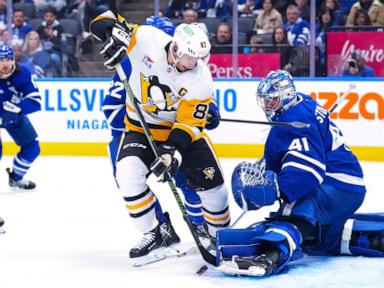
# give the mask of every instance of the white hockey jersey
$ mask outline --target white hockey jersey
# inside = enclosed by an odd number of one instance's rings
[[[177,129],[184,131],[190,136],[191,141],[195,141],[201,137],[206,123],[206,116],[213,93],[213,84],[212,77],[208,68],[200,59],[197,66],[193,69],[185,72],[178,72],[167,62],[167,52],[173,38],[160,30],[151,26],[135,26],[127,53],[128,57],[121,62],[129,80],[129,84],[135,96],[139,101],[142,112],[154,138],[159,141],[166,141],[171,131]],[[127,96],[126,105],[125,129],[143,133],[138,116]],[[125,97],[121,81],[116,73],[113,84],[107,97],[121,98]],[[117,116],[117,113],[105,113],[110,123],[114,121],[110,116]],[[113,106],[107,99],[104,103],[104,111]]]

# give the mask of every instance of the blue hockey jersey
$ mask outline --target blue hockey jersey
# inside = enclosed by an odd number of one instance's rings
[[[344,138],[340,130],[329,118],[329,113],[309,96],[297,92],[299,100],[295,105],[279,115],[274,116],[273,120],[285,122],[298,121],[310,124],[309,128],[300,128],[273,126],[266,141],[264,154],[266,161],[266,169],[274,171],[278,176],[279,189],[285,196],[287,201],[292,202],[315,190],[321,183],[326,183],[340,189],[357,193],[365,193],[365,186],[361,167],[357,159],[345,143]]]
[[[20,107],[21,109],[21,113],[25,115],[32,113],[41,109],[41,97],[39,93],[38,89],[31,79],[31,75],[29,71],[24,66],[19,66],[13,74],[9,78],[5,79],[0,79],[0,109],[2,109],[4,101],[8,101]]]

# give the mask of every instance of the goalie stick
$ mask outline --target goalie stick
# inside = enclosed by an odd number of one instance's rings
[[[296,121],[290,122],[278,122],[270,121],[272,122],[264,121],[242,120],[238,119],[214,118],[214,120],[215,120],[223,122],[245,123],[250,124],[258,124],[262,125],[279,126],[287,126],[297,128],[309,128],[310,126],[310,124],[305,123]]]
[[[138,116],[146,137],[153,152],[156,158],[160,157],[159,156],[158,148],[148,126],[140,109],[140,105],[129,85],[127,77],[123,69],[119,63],[116,67],[116,71],[122,81],[128,97],[131,101],[134,109]],[[171,177],[167,181],[167,182],[172,192],[182,214],[184,219],[186,222],[197,246],[203,259],[208,263],[216,266],[216,257],[210,253],[203,245],[200,241],[196,231],[195,226],[190,220],[187,214],[186,210],[178,192],[176,186]]]
[[[344,98],[349,95],[350,92],[356,88],[356,84],[355,83],[351,83],[348,88],[337,100],[328,111],[329,111],[330,115],[336,109]]]

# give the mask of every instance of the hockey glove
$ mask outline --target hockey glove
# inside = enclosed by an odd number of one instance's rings
[[[159,157],[153,161],[149,169],[158,177],[160,182],[164,182],[168,181],[171,177],[175,175],[182,162],[182,157],[178,150],[172,145],[166,143],[162,143],[158,148],[159,152]]]
[[[220,123],[220,121],[219,119],[221,118],[218,107],[217,107],[216,103],[212,101],[209,106],[209,110],[207,116],[207,123],[205,127],[206,129],[211,130],[212,130],[218,127]]]
[[[256,210],[264,206],[272,205],[279,197],[279,190],[277,182],[277,177],[275,173],[269,170],[265,171],[265,162],[263,159],[253,164],[248,162],[242,162],[236,167],[232,175],[232,189],[234,198],[237,204],[244,210]]]
[[[21,108],[15,104],[12,103],[8,101],[5,101],[3,104],[3,108],[4,109],[0,110],[0,126],[3,127],[7,126],[7,125],[12,123],[16,121],[19,117],[21,112]]]
[[[113,27],[111,33],[107,38],[102,50],[100,52],[103,56],[105,60],[104,65],[109,69],[114,69],[117,64],[126,56],[127,49],[130,43],[131,37],[126,28],[122,25],[116,22]]]

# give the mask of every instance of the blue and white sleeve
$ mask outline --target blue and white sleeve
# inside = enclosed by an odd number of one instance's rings
[[[280,191],[286,198],[287,201],[292,202],[303,197],[307,194],[315,190],[324,180],[326,171],[325,158],[323,146],[323,142],[319,135],[312,130],[309,134],[303,137],[303,135],[291,135],[290,139],[286,142],[289,145],[282,155],[281,168],[278,174],[278,183]]]
[[[125,132],[125,127],[124,120],[126,113],[125,106],[126,98],[126,94],[123,83],[121,81],[117,73],[115,73],[112,84],[105,99],[102,106],[102,111],[103,111],[108,123],[112,130],[112,134]]]
[[[22,87],[22,91],[21,91],[23,95],[22,100],[20,104],[20,107],[23,114],[28,114],[41,110],[41,96],[37,87],[31,78],[31,76],[29,72],[25,70],[23,70],[21,75],[20,76],[25,79],[22,79],[25,81]]]

